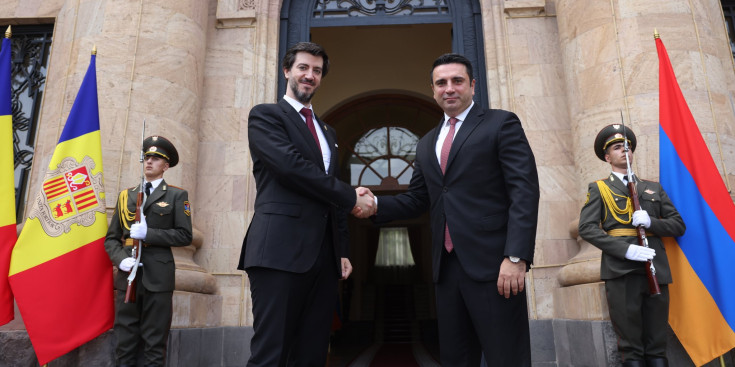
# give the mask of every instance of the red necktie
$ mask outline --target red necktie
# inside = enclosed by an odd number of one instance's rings
[[[307,126],[308,127],[320,150],[321,152],[321,147],[320,142],[318,136],[316,132],[315,126],[313,122],[312,116],[312,112],[310,109],[306,108],[301,108],[300,113],[305,117]]]
[[[455,126],[458,121],[456,118],[452,117],[449,120],[450,128],[448,133],[446,136],[442,146],[440,157],[440,166],[443,174],[445,172],[449,154],[455,133]],[[453,250],[453,244],[449,232],[448,225],[445,221],[444,245],[448,253]]]

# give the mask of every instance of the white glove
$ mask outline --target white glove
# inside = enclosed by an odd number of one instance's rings
[[[145,216],[141,214],[141,219],[139,223],[135,223],[131,225],[130,232],[130,237],[139,240],[145,240],[147,233],[147,225],[146,221]]]
[[[633,213],[632,221],[632,225],[636,227],[640,226],[638,225],[642,225],[646,228],[649,228],[651,225],[651,220],[649,215],[646,211],[641,209],[642,210],[638,210]]]
[[[129,272],[132,268],[135,263],[135,258],[131,257],[129,257],[122,260],[118,267],[120,271],[121,270],[127,272]]]
[[[628,249],[625,255],[625,258],[634,261],[638,261],[643,262],[651,260],[655,257],[655,251],[654,249],[642,246],[631,244]]]

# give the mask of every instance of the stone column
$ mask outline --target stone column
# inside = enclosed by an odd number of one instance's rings
[[[584,1],[558,0],[556,8],[573,136],[573,154],[580,181],[578,196],[585,197],[586,183],[609,175],[610,167],[594,155],[592,145],[597,132],[605,125],[619,123],[622,110],[626,124],[634,130],[639,141],[634,160],[634,171],[642,178],[658,181],[658,60],[652,31],[657,28],[668,49],[681,88],[716,162],[722,168],[714,125],[719,125],[720,140],[731,142],[723,145],[723,151],[733,151],[732,139],[733,113],[729,108],[728,87],[733,85],[732,58],[718,1],[659,0],[644,2],[618,0],[608,1]],[[595,276],[593,262],[599,261],[599,251],[580,240],[580,252],[560,273],[559,282],[568,287],[558,289],[554,301],[574,303],[574,295],[588,299],[601,297],[600,284],[583,282],[599,279],[599,265]],[[595,311],[587,310],[585,315],[563,315],[569,318],[607,318],[605,307]],[[578,236],[575,229],[571,236]],[[725,162],[731,168],[733,162]],[[727,159],[734,160],[731,153]]]
[[[198,156],[198,138],[208,22],[208,2],[197,0],[155,1],[66,0],[56,19],[54,38],[34,164],[32,192],[36,192],[89,63],[89,55],[94,45],[98,50],[96,62],[106,199],[109,217],[115,205],[118,191],[139,183],[141,171],[139,160],[141,142],[142,120],[146,119],[145,135],[163,135],[173,142],[180,154],[180,164],[165,173],[167,183],[187,189],[193,206],[194,226],[197,227],[196,173]],[[184,293],[214,293],[214,280],[193,262],[192,255],[196,248],[201,247],[201,233],[195,230],[194,246],[173,249],[177,264],[177,288],[189,292],[176,292],[174,302],[177,306],[174,326],[214,326],[220,323],[219,313],[203,321],[186,315],[195,314],[189,295],[180,300]],[[221,304],[221,297],[209,295],[208,303]],[[189,314],[181,316],[179,311],[184,309]],[[186,303],[186,308],[177,307]]]
[[[256,189],[252,173],[252,162],[248,148],[247,119],[251,108],[260,103],[273,103],[280,97],[276,95],[281,0],[216,0],[216,10],[209,13],[208,62],[205,68],[205,85],[199,141],[199,166],[197,170],[198,191],[197,196],[201,198],[200,211],[205,245],[197,253],[197,258],[203,266],[215,275],[219,294],[223,296],[222,326],[250,326],[253,322],[249,283],[246,273],[236,269],[243,239],[253,214]]]

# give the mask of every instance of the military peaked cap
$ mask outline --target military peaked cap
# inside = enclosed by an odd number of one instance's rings
[[[169,163],[169,167],[173,167],[177,165],[179,160],[178,152],[172,143],[167,139],[161,136],[150,136],[143,141],[143,149],[145,153],[145,156],[155,155],[166,159]]]
[[[619,124],[612,124],[603,128],[598,134],[594,142],[594,150],[599,159],[605,161],[605,151],[608,146],[614,143],[623,141],[625,136],[627,137],[631,150],[634,152],[636,148],[637,140],[635,135],[631,129],[626,126],[624,135],[623,130],[623,126]]]

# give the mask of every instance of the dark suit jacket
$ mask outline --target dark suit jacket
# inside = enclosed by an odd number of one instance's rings
[[[145,243],[141,253],[141,261],[144,265],[138,270],[142,277],[142,283],[145,289],[154,292],[160,292],[173,291],[175,286],[175,266],[171,248],[175,246],[188,246],[192,240],[192,226],[187,191],[177,187],[167,185],[164,179],[147,199],[143,208],[148,228]],[[125,239],[129,238],[129,230],[121,223],[120,202],[119,198],[105,240],[105,248],[113,264],[117,267],[123,259],[131,256],[132,246],[124,246]],[[128,211],[135,213],[136,200],[139,187],[126,189],[128,197],[126,203]],[[118,271],[115,278],[115,289],[126,291],[128,272]],[[130,222],[127,227],[134,223]]]
[[[519,256],[530,265],[533,261],[540,192],[534,157],[519,120],[515,114],[502,110],[484,110],[476,103],[463,122],[453,142],[449,156],[445,174],[442,174],[435,150],[441,123],[418,142],[413,175],[407,192],[396,196],[379,196],[378,211],[375,221],[379,223],[397,219],[416,217],[430,207],[432,236],[433,278],[435,282],[439,279],[445,222],[448,223],[456,255],[465,271],[473,280],[488,281],[497,279],[501,262],[505,256]]]
[[[248,137],[257,192],[254,208],[255,212],[244,240],[238,270],[256,266],[299,273],[306,272],[315,263],[327,229],[327,224],[331,225],[337,273],[341,274],[339,259],[348,256],[349,249],[346,214],[355,206],[356,192],[350,185],[336,178],[338,156],[335,130],[314,117],[315,127],[322,130],[331,150],[331,163],[327,175],[324,168],[322,154],[300,114],[286,100],[281,100],[276,104],[263,104],[255,106],[250,112],[248,123]]]
[[[630,244],[638,244],[637,237],[614,237],[607,234],[608,230],[624,228],[633,229],[632,224],[622,224],[614,218],[602,200],[597,182],[591,182],[588,188],[588,198],[580,214],[579,233],[582,238],[602,250],[601,269],[601,280],[612,279],[633,272],[640,274],[645,274],[645,263],[625,259],[625,255]],[[636,188],[641,208],[647,211],[651,219],[651,226],[646,231],[656,236],[647,236],[649,247],[655,249],[656,253],[653,262],[656,272],[656,278],[660,284],[667,284],[673,282],[664,246],[660,236],[674,237],[683,235],[686,228],[683,220],[659,182],[637,180]],[[601,181],[610,188],[612,192],[621,196],[614,196],[618,207],[622,209],[626,206],[625,201],[629,194],[628,189],[615,175],[611,174],[608,178]],[[617,215],[623,220],[629,219],[627,214]]]

